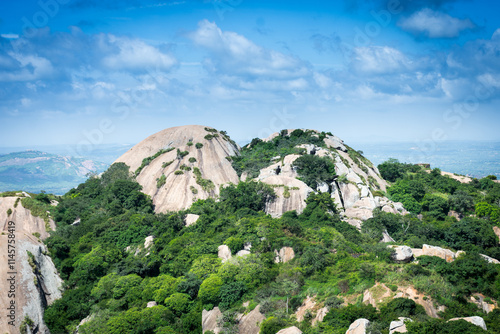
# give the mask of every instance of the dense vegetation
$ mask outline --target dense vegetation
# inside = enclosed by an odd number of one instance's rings
[[[288,130],[282,130],[278,136],[269,141],[264,141],[258,138],[253,139],[250,143],[242,148],[240,156],[232,157],[232,161],[233,167],[237,172],[240,177],[243,172],[247,172],[249,178],[254,178],[258,176],[260,170],[266,167],[290,154],[303,154],[305,149],[295,147],[304,144],[313,144],[321,147],[325,147],[324,139],[328,133],[322,132],[318,134],[311,130],[303,130],[297,129],[288,134]]]
[[[307,199],[307,206],[301,214],[291,211],[276,219],[263,213],[264,205],[275,197],[273,188],[261,183],[250,181],[221,188],[219,199],[197,200],[188,211],[154,214],[151,198],[140,192],[141,188],[125,164],[114,164],[99,178],[91,178],[62,197],[54,215],[58,229],[45,241],[67,288],[62,297],[45,311],[45,320],[52,333],[72,333],[81,320],[91,314],[90,320],[79,328],[79,333],[201,333],[201,312],[217,306],[223,311],[223,333],[235,333],[235,313],[247,312],[259,305],[266,318],[261,327],[261,333],[274,333],[293,324],[306,333],[345,333],[350,324],[358,318],[370,319],[372,333],[388,333],[389,323],[401,316],[413,318],[414,322],[408,326],[410,333],[469,333],[484,332],[478,327],[462,321],[444,322],[453,317],[480,315],[485,318],[490,333],[500,332],[500,312],[494,311],[487,315],[469,300],[474,293],[482,293],[491,301],[500,299],[500,266],[488,263],[479,254],[500,258],[500,248],[492,227],[498,224],[500,185],[487,178],[463,184],[443,176],[436,169],[429,173],[418,167],[391,160],[379,166],[382,175],[393,183],[387,193],[392,199],[401,201],[413,214],[402,216],[379,212],[365,222],[361,231],[341,220],[329,193],[312,193]],[[268,166],[274,157],[301,152],[295,146],[309,142],[321,147],[323,136],[296,129],[289,137],[281,135],[268,142],[253,140],[232,163],[240,174],[245,171],[253,176],[261,168]],[[374,287],[377,281],[383,283],[394,291],[400,286],[412,286],[447,308],[439,314],[443,319],[432,319],[411,299],[397,298],[384,302],[378,310],[362,303],[364,290]],[[391,250],[379,242],[386,230],[397,243],[419,248],[425,243],[467,252],[452,263],[433,257],[420,257],[418,263],[398,264],[391,259]],[[296,162],[300,177],[311,186],[323,181],[330,182],[336,177],[332,161],[311,155],[303,155]],[[293,314],[307,296],[315,296],[316,301],[331,308],[324,321],[313,327],[310,312],[299,324]],[[217,254],[219,245],[226,244],[234,255],[251,243],[251,254],[222,263]],[[295,258],[287,263],[275,263],[275,251],[285,246],[294,248]],[[186,227],[183,219],[188,212],[200,216],[196,224]],[[451,208],[465,216],[460,221],[446,215]],[[143,249],[146,236],[154,236],[154,244],[148,249]],[[157,306],[146,308],[149,301],[155,301]],[[349,154],[362,159],[357,151]],[[80,224],[71,225],[79,217]],[[199,175],[199,184],[206,181]],[[250,300],[248,308],[241,305]]]

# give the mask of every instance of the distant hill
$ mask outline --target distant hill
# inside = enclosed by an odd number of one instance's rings
[[[108,166],[108,164],[87,159],[64,156],[38,151],[25,151],[0,155],[0,191],[21,190],[38,193],[43,190],[50,193],[59,194],[63,194],[72,188],[85,181],[89,173],[102,173]]]

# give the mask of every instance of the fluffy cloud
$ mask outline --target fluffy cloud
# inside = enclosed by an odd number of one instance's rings
[[[351,62],[351,66],[355,71],[373,74],[378,74],[400,72],[404,72],[411,66],[411,62],[403,53],[396,49],[386,46],[374,46],[370,47],[359,47],[354,49],[353,58]]]
[[[210,71],[222,77],[237,77],[244,82],[261,80],[266,82],[273,81],[289,81],[289,83],[282,88],[287,89],[294,87],[300,89],[306,86],[298,80],[311,75],[311,71],[307,63],[295,57],[283,54],[274,50],[268,50],[257,45],[243,36],[234,32],[229,32],[223,31],[214,23],[204,20],[200,22],[197,30],[187,36],[197,45],[208,50],[211,57],[205,61],[205,67]],[[243,86],[248,86],[248,83],[242,83]],[[272,84],[271,86],[280,86]]]
[[[416,35],[424,35],[430,38],[451,38],[458,37],[462,31],[475,28],[475,25],[468,19],[461,19],[455,18],[447,14],[429,9],[430,8],[425,8],[403,19],[398,23],[401,28]]]
[[[112,35],[106,36],[108,44],[117,48],[118,52],[104,57],[102,63],[107,67],[114,70],[125,70],[138,71],[142,72],[149,69],[168,71],[173,66],[176,64],[176,59],[171,55],[162,53],[158,48],[151,46],[140,40],[120,37]]]

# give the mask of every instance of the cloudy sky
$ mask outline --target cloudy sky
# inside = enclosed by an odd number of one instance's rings
[[[0,1],[0,146],[27,146],[65,144],[83,149],[100,143],[135,143],[164,128],[188,124],[201,124],[227,130],[232,137],[241,143],[287,128],[311,128],[333,132],[348,142],[367,141],[408,141],[423,143],[460,139],[471,140],[500,140],[500,1],[406,0],[281,1],[259,0],[162,0],[24,0]]]

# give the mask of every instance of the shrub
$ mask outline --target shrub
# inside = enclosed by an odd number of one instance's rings
[[[195,146],[197,149],[201,149],[203,146],[203,144],[201,143],[196,143]]]
[[[196,158],[192,157],[190,157],[188,161],[191,163],[193,163],[197,161]]]
[[[191,141],[190,140],[187,144],[187,146],[190,146],[188,147],[193,146],[193,142]]]
[[[10,216],[12,214],[12,210],[10,207],[7,211],[7,216]]]
[[[177,151],[177,159],[181,160],[181,159],[189,154],[189,152],[187,151],[180,151],[178,148]]]
[[[173,161],[165,162],[162,164],[162,168],[165,168],[171,165],[174,161],[175,160],[171,160]]]
[[[198,192],[198,191],[194,186],[190,186],[190,189],[193,194],[197,194]]]
[[[176,175],[181,175],[185,173],[181,170],[177,170],[173,173]]]
[[[157,183],[157,188],[161,188],[166,182],[166,175],[162,175],[161,177],[156,179]]]

